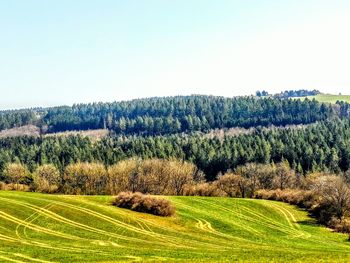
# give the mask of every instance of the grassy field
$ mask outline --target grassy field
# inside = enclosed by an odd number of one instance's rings
[[[286,204],[272,201],[242,199],[192,197],[168,197],[177,207],[177,216],[170,218],[163,218],[122,209],[110,206],[111,196],[70,196],[0,191],[0,262],[107,262],[130,261],[192,261],[196,262],[211,261],[230,262],[234,261],[265,262],[284,262],[288,261],[309,262],[350,262],[350,243],[345,235],[334,233],[325,228],[319,226],[304,212]]]
[[[311,99],[315,98],[317,100],[321,102],[330,103],[335,103],[339,100],[340,101],[344,101],[350,103],[350,95],[341,95],[323,94],[318,94],[320,95],[312,96],[308,96],[307,98]],[[302,99],[306,98],[304,97],[300,98]]]

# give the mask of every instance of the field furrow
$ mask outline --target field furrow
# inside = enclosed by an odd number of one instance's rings
[[[259,262],[282,261],[294,259],[301,261],[332,261],[336,257],[338,262],[345,262],[350,259],[350,244],[345,235],[337,234],[317,225],[306,213],[292,206],[274,201],[224,198],[189,197],[166,197],[174,203],[177,211],[174,217],[167,218],[144,214],[114,207],[111,204],[111,197],[46,195],[34,193],[6,192],[0,191],[0,262],[73,262],[160,261],[201,261],[205,259],[211,261],[231,261],[236,259],[252,262],[259,258]]]

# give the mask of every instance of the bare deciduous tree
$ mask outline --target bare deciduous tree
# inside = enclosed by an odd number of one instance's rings
[[[341,220],[345,217],[343,216],[349,215],[350,211],[350,191],[349,187],[340,176],[336,176],[321,176],[315,179],[312,188],[316,194],[320,196],[321,201],[324,205],[328,205],[329,209],[333,210],[336,217]]]
[[[102,164],[98,163],[85,163],[79,162],[79,163],[68,165],[65,170],[64,176],[65,184],[65,190],[77,194],[104,194],[106,189],[107,179],[106,169]]]
[[[218,188],[224,192],[230,197],[245,197],[247,184],[247,180],[240,175],[238,175],[231,173],[229,173],[219,177],[215,184]]]
[[[36,191],[50,193],[54,192],[58,189],[61,182],[60,174],[58,170],[54,165],[50,164],[40,165],[34,172],[33,175],[33,181],[34,187]]]
[[[14,184],[16,190],[20,189],[19,188],[19,184],[30,174],[26,166],[23,165],[19,163],[10,163],[8,164],[7,164],[4,170],[4,175],[7,181],[13,184]]]

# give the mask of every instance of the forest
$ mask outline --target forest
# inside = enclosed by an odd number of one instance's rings
[[[161,135],[197,131],[207,131],[213,129],[240,127],[244,128],[273,125],[280,126],[295,124],[306,124],[328,119],[334,116],[339,116],[340,106],[336,106],[317,102],[316,100],[298,100],[278,98],[260,98],[252,96],[230,98],[194,95],[195,96],[185,96],[142,99],[110,103],[76,104],[71,107],[65,106],[49,108],[41,108],[24,110],[4,111],[0,112],[0,130],[31,124],[40,127],[42,134],[73,130],[108,129],[119,135]]]
[[[280,98],[285,98],[302,97],[311,96],[315,96],[322,93],[318,90],[308,90],[302,89],[304,90],[287,90],[276,94],[273,96]]]
[[[102,194],[116,194],[125,191],[165,195],[195,195],[263,198],[284,201],[307,208],[322,222],[342,232],[350,232],[348,221],[341,220],[350,213],[350,189],[350,104],[343,102],[328,104],[306,99],[297,99],[245,97],[228,98],[207,96],[154,98],[112,103],[78,104],[71,107],[40,108],[28,110],[4,111],[0,114],[1,129],[5,129],[31,124],[40,128],[40,136],[17,136],[0,138],[0,189],[10,189],[50,193],[83,194],[87,195]],[[78,130],[92,130],[101,128],[110,131],[107,135],[96,140],[78,133],[65,136],[55,136],[55,132]],[[334,210],[335,201],[340,199],[333,195],[334,191],[341,194],[341,208]],[[247,129],[246,132],[234,134],[227,132],[231,128]],[[212,131],[222,131],[221,137]],[[331,200],[325,199],[330,192]],[[127,199],[133,195],[126,194]]]
[[[263,128],[256,128],[252,133],[235,136],[229,136],[208,138],[199,133],[165,135],[159,136],[110,136],[95,142],[86,137],[79,136],[57,137],[17,137],[0,139],[0,171],[8,162],[19,162],[25,164],[32,172],[38,165],[47,163],[54,164],[61,172],[68,165],[79,161],[86,162],[100,162],[108,166],[126,158],[137,157],[144,159],[155,158],[167,159],[174,158],[191,162],[204,172],[209,181],[215,179],[218,173],[223,173],[246,163],[254,162],[259,163],[277,163],[287,159],[293,169],[304,174],[311,171],[326,171],[338,173],[347,171],[350,167],[350,124],[348,119],[342,119],[338,118],[304,126],[284,128],[277,127]]]
[[[322,93],[318,90],[308,90],[302,89],[300,90],[286,90],[279,93],[277,93],[273,95],[269,94],[270,93],[265,90],[259,91],[261,90],[256,91],[256,95],[257,97],[261,97],[272,96],[276,98],[289,98],[300,97],[315,96]]]

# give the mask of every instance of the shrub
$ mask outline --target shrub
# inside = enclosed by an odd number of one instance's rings
[[[314,203],[314,196],[312,192],[311,191],[296,189],[291,189],[279,190],[281,189],[273,190],[265,190],[261,189],[263,190],[258,190],[255,195],[255,198],[260,199],[272,200],[285,202],[294,205],[305,208],[310,208]]]
[[[171,216],[175,214],[175,209],[170,201],[164,199],[152,197],[148,195],[144,195],[138,192],[134,193],[130,192],[122,192],[118,194],[113,203],[113,205],[117,206],[121,208],[124,208],[139,212],[147,213],[159,216]]]
[[[0,182],[0,190],[14,190],[26,192],[31,190],[30,189],[28,185],[20,184],[12,184],[14,183],[7,184],[3,182]]]
[[[219,177],[218,180],[214,183],[217,187],[219,189],[226,193],[227,196],[232,197],[245,197],[246,190],[247,186],[247,180],[241,176],[230,173],[224,175]]]
[[[186,185],[184,186],[183,195],[188,196],[198,196],[217,197],[223,197],[227,196],[227,193],[220,189],[219,189],[215,183],[201,183],[197,184],[192,184]]]
[[[338,218],[334,217],[332,217],[328,224],[328,226],[338,232],[345,233],[346,233],[350,234],[350,220],[348,219],[339,220]]]

